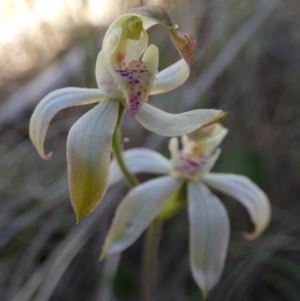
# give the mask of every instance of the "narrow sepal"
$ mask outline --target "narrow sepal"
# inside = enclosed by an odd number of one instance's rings
[[[171,114],[163,111],[149,104],[145,103],[141,108],[139,112],[136,116],[136,120],[149,130],[154,132],[160,135],[170,137],[177,136],[181,136],[189,133],[195,130],[215,122],[223,118],[226,113],[220,110],[208,109],[200,109],[178,114]]]
[[[133,243],[151,223],[154,218],[158,215],[172,197],[174,197],[179,190],[183,183],[181,179],[168,176],[157,178],[144,183],[131,190],[118,208],[110,229],[105,241],[101,258],[103,258],[112,254],[121,252]]]
[[[68,171],[71,200],[76,216],[77,221],[89,214],[98,206],[106,191],[108,182],[112,138],[118,116],[118,109],[119,105],[117,101],[108,100],[99,104],[89,111],[76,122],[71,129],[68,136],[67,147]]]
[[[29,127],[29,134],[33,144],[37,150],[40,156],[44,159],[51,159],[51,153],[47,154],[44,153],[44,142],[49,124],[53,117],[61,110],[68,107],[102,101],[105,98],[98,89],[92,89],[78,88],[68,87],[70,88],[65,88],[54,91],[49,94],[42,99],[35,109],[31,117]]]
[[[271,217],[271,207],[268,198],[264,192],[254,183],[248,178],[244,176],[232,174],[224,174],[213,173],[205,175],[204,181],[212,188],[224,193],[241,202],[245,206],[248,211],[252,221],[254,223],[255,229],[254,233],[245,234],[245,238],[249,239],[253,239],[260,235],[265,229],[268,225],[270,221]]]
[[[215,286],[219,279],[223,269],[225,262],[230,232],[230,226],[228,216],[224,206],[216,196],[212,194],[206,186],[200,182],[189,182],[188,187],[188,210],[190,225],[190,262],[193,275],[196,282],[203,292],[204,297],[206,297],[210,290]]]

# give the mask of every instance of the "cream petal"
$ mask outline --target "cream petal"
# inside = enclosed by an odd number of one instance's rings
[[[44,146],[43,146],[47,130],[50,122],[56,113],[63,109],[71,106],[82,105],[101,101],[105,99],[105,96],[102,95],[99,89],[95,89],[75,88],[65,88],[57,90],[52,92],[42,99],[35,109],[31,117],[30,121],[29,130],[29,134],[33,144],[36,148],[40,156],[44,159],[51,159],[51,153],[46,155],[44,152]]]
[[[158,73],[154,82],[151,94],[152,95],[168,92],[175,89],[186,81],[190,74],[190,69],[184,59],[181,59],[175,63]]]
[[[133,243],[151,223],[152,221],[166,205],[170,199],[176,195],[183,183],[182,179],[167,176],[154,179],[144,183],[131,190],[120,205],[117,210],[110,229],[106,239],[101,257],[103,258],[112,254],[121,252]]]
[[[67,153],[69,181],[71,201],[78,221],[93,211],[98,206],[104,195],[107,189],[109,169],[111,150],[112,138],[118,116],[118,111],[119,105],[117,101],[112,100],[108,100],[99,104],[89,111],[74,124],[69,133],[67,143]]]
[[[255,226],[255,231],[252,233],[244,235],[248,239],[253,239],[260,235],[265,229],[268,225],[270,221],[271,215],[271,207],[268,198],[264,192],[254,183],[248,178],[244,176],[232,174],[222,174],[212,173],[205,176],[204,180],[210,187],[230,196],[236,199],[242,203],[247,209],[251,218],[251,219]]]
[[[171,114],[163,111],[146,103],[144,103],[139,112],[136,116],[136,119],[147,129],[160,135],[169,137],[176,136],[181,136],[191,132],[197,129],[205,126],[218,120],[223,118],[225,114],[222,110],[206,109],[200,109],[178,114]]]
[[[140,172],[159,174],[168,174],[171,169],[171,162],[159,153],[155,151],[149,149],[143,148],[137,148],[135,149],[131,149],[123,152],[124,159],[127,167],[130,173],[142,173]],[[110,167],[109,178],[109,187],[124,178],[123,172],[121,170],[115,158],[111,163]]]
[[[204,297],[206,297],[211,288],[217,284],[223,269],[226,257],[227,250],[230,232],[230,226],[228,216],[224,206],[216,196],[212,194],[208,188],[203,184],[199,182],[189,182],[188,187],[188,211],[190,223],[190,263],[194,279],[203,292]]]
[[[111,74],[106,65],[106,64],[103,51],[100,51],[97,58],[96,65],[96,76],[97,84],[102,94],[108,97],[119,99],[123,98],[123,94],[121,90],[118,87],[113,76]]]

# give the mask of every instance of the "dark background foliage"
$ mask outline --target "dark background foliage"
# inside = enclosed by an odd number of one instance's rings
[[[300,6],[298,0],[207,0],[171,1],[163,3],[171,12],[181,30],[193,33],[197,39],[196,57],[189,80],[175,91],[163,95],[150,97],[150,102],[169,112],[180,112],[195,108],[219,108],[231,112],[223,123],[230,131],[222,146],[222,154],[214,170],[247,175],[266,191],[271,201],[273,213],[271,225],[259,239],[250,242],[243,239],[241,233],[253,229],[246,209],[232,199],[220,195],[229,212],[232,231],[225,269],[220,282],[208,297],[209,301],[300,301],[300,295],[300,119]],[[60,112],[53,121],[47,136],[46,149],[55,151],[52,160],[46,162],[39,158],[28,138],[28,124],[31,113],[38,101],[51,90],[65,86],[95,87],[94,65],[107,25],[95,26],[83,18],[81,22],[67,9],[65,25],[58,27],[49,22],[41,23],[36,31],[29,31],[18,38],[0,45],[0,257],[0,299],[18,301],[89,301],[104,300],[105,279],[103,275],[103,263],[98,263],[98,257],[115,208],[128,189],[124,183],[111,188],[100,207],[91,215],[77,225],[69,200],[65,154],[65,143],[69,128],[89,107],[72,108]],[[185,209],[164,225],[159,252],[159,274],[155,301],[202,300],[201,295],[191,276],[188,259],[188,223]],[[113,288],[115,301],[140,300],[142,238],[123,253]],[[167,140],[145,130],[133,120],[125,118],[123,136],[130,139],[123,147],[142,146],[157,149],[168,157]],[[178,56],[165,31],[154,27],[150,32],[150,40],[160,46],[160,69],[177,60]],[[115,14],[131,6],[141,4],[133,1],[111,2],[110,8]],[[34,1],[15,1],[11,13],[18,9],[21,2],[30,7]],[[148,177],[142,175],[139,179],[144,180]],[[99,5],[104,5],[104,1],[99,0]],[[82,8],[88,2],[82,1]]]

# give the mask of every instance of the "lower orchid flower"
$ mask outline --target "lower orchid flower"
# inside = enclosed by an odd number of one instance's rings
[[[182,137],[182,149],[178,149],[178,138],[172,138],[169,145],[171,156],[171,161],[154,151],[145,149],[132,149],[124,152],[124,156],[128,169],[133,173],[148,172],[167,175],[146,182],[131,190],[120,205],[117,210],[103,248],[102,258],[121,252],[134,242],[158,215],[172,207],[167,205],[173,200],[186,182],[187,188],[188,213],[190,225],[190,262],[192,273],[196,282],[205,297],[213,286],[218,282],[224,266],[230,233],[229,219],[224,206],[216,195],[212,193],[208,187],[225,194],[240,201],[248,211],[255,228],[254,232],[243,235],[248,239],[254,239],[264,231],[270,221],[271,211],[269,200],[263,191],[247,177],[241,175],[214,173],[210,172],[220,154],[218,146],[226,135],[228,130],[219,124],[213,124]],[[110,167],[110,186],[123,178],[122,172],[114,160]]]
[[[98,205],[106,192],[110,160],[112,139],[121,106],[126,107],[131,115],[146,128],[158,134],[165,136],[181,136],[203,126],[221,118],[225,114],[219,110],[196,110],[180,114],[169,114],[146,103],[150,94],[163,93],[174,89],[183,83],[188,77],[190,72],[189,66],[194,54],[195,41],[190,35],[176,31],[177,27],[163,8],[156,6],[148,6],[134,9],[116,19],[108,29],[103,41],[103,46],[96,63],[96,77],[98,89],[75,88],[71,87],[57,90],[46,96],[37,106],[30,120],[30,137],[40,156],[45,159],[50,159],[51,154],[44,154],[44,141],[49,124],[56,113],[65,108],[73,106],[94,103],[99,103],[76,122],[72,127],[68,136],[67,151],[69,181],[71,201],[78,221],[93,211]],[[170,29],[170,35],[173,42],[182,57],[178,62],[158,73],[158,48],[154,45],[148,46],[148,37],[146,30],[156,24],[162,25]]]

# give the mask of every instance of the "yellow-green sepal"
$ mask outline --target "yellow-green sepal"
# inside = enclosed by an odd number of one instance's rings
[[[112,139],[118,116],[119,102],[110,99],[102,102],[89,111],[74,124],[69,133],[67,143],[67,154],[70,194],[71,200],[75,213],[77,221],[88,215],[98,206],[105,194],[108,184],[109,169],[112,143]]]

